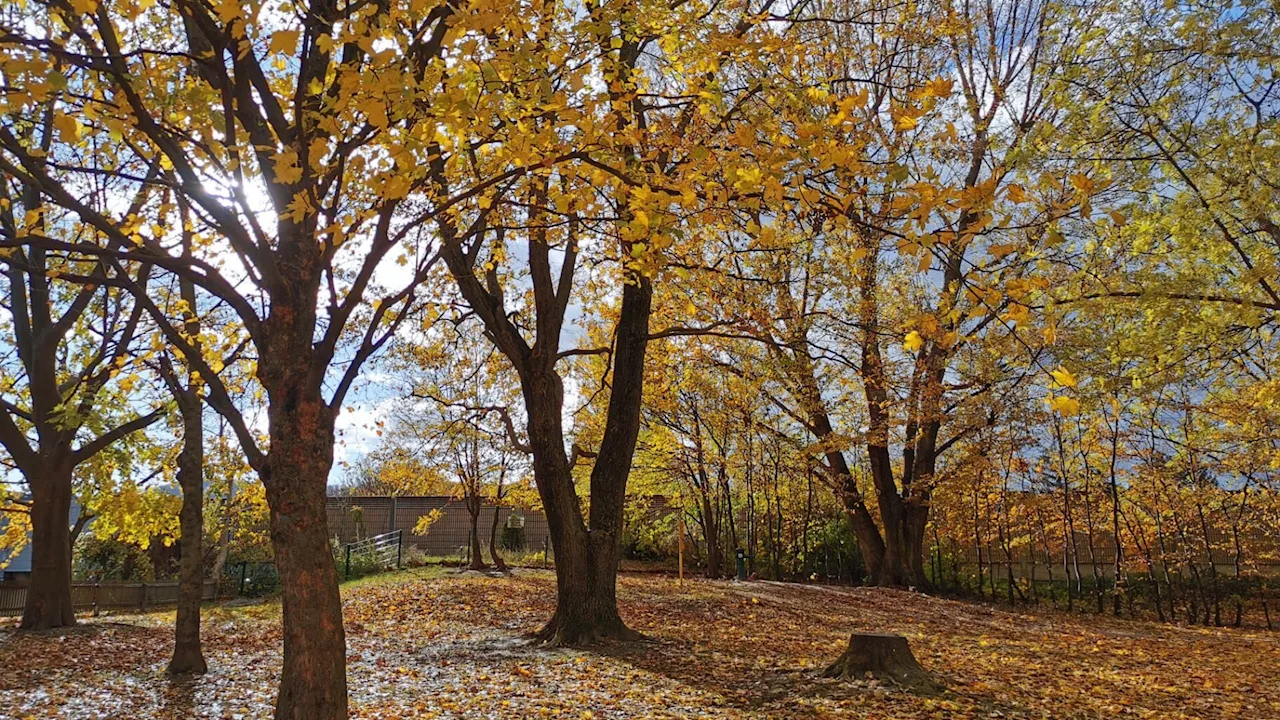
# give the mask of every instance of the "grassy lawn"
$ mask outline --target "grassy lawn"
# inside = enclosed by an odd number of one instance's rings
[[[743,718],[1255,718],[1280,718],[1280,637],[1260,632],[1185,627],[1048,613],[1025,614],[890,590],[688,581],[681,589],[669,578],[625,575],[620,588],[624,617],[650,641],[583,651],[530,647],[521,638],[549,616],[554,602],[554,575],[532,570],[501,579],[432,567],[357,579],[343,585],[352,715],[359,718],[656,717]],[[206,613],[205,638],[211,673],[191,682],[172,682],[162,673],[170,647],[171,612],[95,619],[66,634],[0,632],[0,718],[269,718],[280,659],[279,602],[210,609]],[[942,696],[920,697],[868,681],[844,682],[817,678],[853,630],[900,633],[908,636],[919,660],[951,688]]]

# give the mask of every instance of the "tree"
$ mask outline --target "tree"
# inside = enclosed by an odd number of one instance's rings
[[[441,469],[424,457],[422,447],[416,442],[407,444],[402,442],[405,438],[389,435],[384,434],[382,444],[355,461],[350,468],[351,473],[338,489],[340,493],[358,496],[450,496],[457,489]]]
[[[97,280],[105,277],[106,269],[94,259],[83,260],[39,247],[20,247],[23,238],[34,235],[68,238],[84,231],[70,216],[46,204],[37,186],[7,172],[0,186],[0,236],[12,244],[0,260],[5,266],[8,355],[5,360],[0,402],[0,441],[31,492],[29,512],[32,535],[32,574],[20,627],[41,630],[75,624],[71,593],[71,547],[70,514],[77,470],[116,442],[164,417],[164,407],[153,407],[130,391],[138,380],[132,354],[145,328],[143,307],[121,291]],[[66,127],[48,102],[43,102],[41,114],[6,118],[3,135],[15,141],[19,135],[37,156],[31,158],[34,167],[44,168],[46,155]],[[149,271],[137,267],[129,281],[145,288]],[[90,281],[77,286],[58,279],[64,273],[82,275]],[[104,202],[99,193],[84,202]]]
[[[5,247],[80,254],[106,266],[100,283],[125,288],[207,385],[208,401],[230,426],[266,489],[275,559],[281,571],[284,611],[284,665],[276,711],[279,718],[346,718],[345,647],[337,579],[325,529],[324,494],[333,459],[334,419],[365,361],[382,347],[420,299],[417,288],[435,262],[425,225],[490,186],[529,171],[509,164],[489,176],[470,179],[450,196],[435,195],[422,168],[464,162],[473,148],[468,138],[497,139],[515,130],[493,120],[493,108],[457,112],[486,79],[472,73],[452,73],[450,52],[472,53],[476,41],[468,31],[493,29],[493,15],[460,12],[455,4],[312,5],[302,12],[186,2],[160,6],[127,0],[73,4],[52,0],[31,4],[3,18],[5,116],[21,118],[63,86],[48,112],[55,127],[77,128],[58,147],[41,149],[11,123],[0,129],[0,167],[39,199],[78,217],[85,234],[71,238],[12,228]],[[222,354],[196,347],[125,270],[136,261],[189,280],[211,298],[235,311],[256,362],[253,376],[266,397],[267,442],[255,433],[215,368]],[[86,204],[80,190],[101,177],[112,178],[112,198],[134,193],[151,199],[144,223],[138,208]],[[192,252],[184,253],[177,237],[187,218],[175,218],[179,199],[191,212]],[[399,254],[409,273],[386,280]],[[173,203],[157,200],[160,187],[173,192]],[[451,144],[444,149],[433,137],[443,129]]]
[[[791,61],[784,39],[768,22],[776,4],[717,6],[652,4],[642,0],[617,4],[587,3],[585,23],[568,8],[558,7],[528,28],[534,49],[522,66],[539,87],[559,91],[549,101],[545,91],[511,96],[526,132],[520,143],[494,152],[498,158],[513,155],[536,171],[482,200],[470,237],[459,236],[453,222],[440,217],[441,253],[458,292],[519,379],[527,422],[527,439],[518,443],[529,450],[556,557],[557,609],[537,636],[549,644],[582,644],[598,639],[635,637],[617,611],[616,588],[627,481],[640,427],[646,353],[650,342],[688,329],[650,330],[656,282],[672,279],[684,252],[702,253],[700,223],[713,224],[728,199],[760,192],[761,172],[749,150],[763,144],[748,122],[763,117],[774,63]],[[571,439],[564,420],[567,361],[584,356],[601,359],[602,418],[597,446]],[[589,305],[600,346],[565,348],[571,308]],[[438,196],[455,195],[457,181],[441,168],[432,168]],[[590,506],[585,509],[574,476],[580,461],[583,465]],[[570,162],[554,163],[565,143],[577,150]],[[739,143],[745,147],[717,153],[708,149]],[[577,94],[576,87],[600,88]]]
[[[515,438],[515,421],[510,407],[519,402],[519,390],[492,344],[482,338],[474,325],[459,318],[457,323],[440,322],[439,309],[428,309],[423,325],[431,327],[431,331],[400,339],[391,364],[406,380],[403,390],[413,400],[392,410],[395,423],[389,433],[400,446],[413,447],[415,456],[428,458],[429,471],[443,477],[451,473],[456,480],[453,490],[461,494],[469,515],[468,557],[470,570],[485,570],[479,522],[486,495],[493,497],[494,514],[489,534],[491,559],[501,571],[507,570],[497,551],[498,502],[502,495],[508,470],[517,463],[512,456],[522,454],[524,443]]]
[[[793,143],[806,147],[808,161],[783,169],[797,193],[775,199],[739,225],[753,250],[721,292],[734,298],[732,321],[762,346],[743,363],[768,364],[779,386],[769,399],[813,437],[815,451],[846,507],[873,583],[927,586],[924,561],[929,508],[944,453],[987,423],[1001,384],[1025,374],[986,356],[981,344],[1007,336],[1028,349],[1017,363],[1034,367],[1037,338],[1027,337],[1035,255],[1062,242],[1059,224],[1074,211],[1091,216],[1091,201],[1107,183],[1071,157],[1049,161],[1046,148],[1054,146],[1053,120],[1066,103],[1054,79],[1093,10],[1075,7],[1070,18],[1049,4],[1032,2],[1002,5],[870,6],[838,3],[818,9],[806,39],[822,47],[857,46],[865,53],[830,52],[798,80],[818,86],[787,108]],[[845,21],[828,34],[821,18]]]
[[[186,378],[179,377],[179,370],[167,354],[159,357],[159,373],[177,405],[182,424],[181,448],[176,459],[178,480],[183,500],[180,515],[181,559],[174,653],[166,670],[172,674],[202,674],[208,670],[201,647],[200,630],[204,580],[204,459],[203,384],[197,371],[184,367]],[[183,331],[196,352],[203,353],[199,338],[201,327],[196,314],[197,298],[194,283],[185,279],[180,281],[180,297],[184,318]],[[189,250],[190,239],[188,235],[185,243]]]

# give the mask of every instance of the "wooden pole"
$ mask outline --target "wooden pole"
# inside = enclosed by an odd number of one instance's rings
[[[680,520],[679,525],[678,548],[678,586],[683,587],[684,565],[683,558],[684,546],[685,526],[683,509],[679,508],[679,515]]]

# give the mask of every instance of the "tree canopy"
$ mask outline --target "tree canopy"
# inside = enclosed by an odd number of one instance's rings
[[[622,560],[690,552],[707,576],[726,576],[739,548],[753,573],[781,580],[832,576],[870,584],[968,592],[1030,602],[1041,590],[1069,608],[1146,605],[1161,618],[1240,624],[1255,588],[1270,622],[1261,568],[1280,559],[1276,544],[1280,203],[1277,12],[1267,0],[1230,3],[896,0],[640,0],[496,3],[491,0],[264,1],[28,0],[0,5],[0,444],[6,469],[0,553],[31,543],[33,563],[23,627],[74,625],[73,550],[82,531],[141,549],[182,541],[189,666],[199,668],[199,579],[243,544],[272,559],[281,576],[284,666],[275,711],[279,718],[347,718],[346,642],[325,500],[331,484],[357,494],[459,496],[470,510],[470,558],[481,566],[480,508],[514,499],[545,514],[557,572],[557,603],[536,637],[553,646],[635,639],[616,598]],[[370,416],[369,442],[344,446],[343,422]],[[494,509],[488,550],[501,568]]]

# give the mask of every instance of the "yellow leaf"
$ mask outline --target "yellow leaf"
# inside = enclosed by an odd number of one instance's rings
[[[903,346],[908,352],[914,353],[919,351],[924,346],[924,340],[918,331],[913,330],[906,335]]]
[[[328,152],[328,142],[326,139],[317,137],[312,140],[308,148],[308,160],[313,170],[318,172],[324,168],[324,158]]]
[[[238,0],[219,0],[215,6],[215,11],[221,21],[225,24],[229,25],[235,20],[241,17],[243,13],[243,8]]]
[[[369,123],[375,127],[381,129],[385,129],[389,124],[386,105],[376,99],[367,99],[357,104],[356,108],[365,114]]]
[[[1016,250],[1018,246],[1011,244],[993,244],[988,247],[988,252],[993,258],[1000,259]]]
[[[1064,416],[1071,416],[1079,413],[1079,402],[1073,398],[1065,396],[1054,396],[1049,399],[1049,405],[1052,410],[1057,413]]]
[[[1060,367],[1050,372],[1058,386],[1063,388],[1074,387],[1077,385],[1077,379],[1072,373],[1063,366],[1058,366]]]
[[[316,209],[307,191],[303,190],[295,194],[293,199],[287,208],[287,216],[293,223],[301,223],[306,216]]]
[[[59,113],[53,118],[53,124],[58,131],[61,138],[64,142],[73,143],[79,139],[82,134],[82,128],[77,120],[71,116]]]
[[[953,81],[945,78],[938,78],[928,82],[925,87],[927,94],[934,97],[943,98],[950,95],[953,87]]]
[[[1092,193],[1095,187],[1094,181],[1082,173],[1077,173],[1069,176],[1069,181],[1074,188],[1080,192],[1087,195]]]
[[[1025,324],[1030,316],[1029,309],[1025,306],[1016,303],[1011,305],[1002,318],[1007,321],[1014,324]]]
[[[279,31],[272,34],[269,45],[269,54],[293,54],[296,48],[300,32],[296,30],[288,30],[286,31]]]
[[[298,163],[298,155],[294,150],[288,149],[275,155],[273,159],[273,165],[275,173],[275,182],[281,184],[291,184],[296,182],[302,177],[302,169]]]

